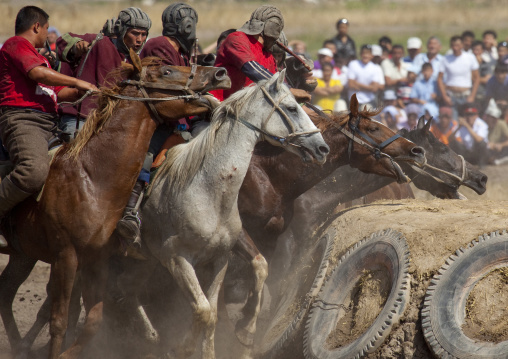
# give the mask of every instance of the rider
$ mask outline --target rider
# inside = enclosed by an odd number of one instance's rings
[[[58,55],[64,61],[71,63],[70,67],[63,68],[62,72],[100,86],[107,85],[107,74],[125,62],[131,63],[128,50],[132,49],[139,54],[146,41],[151,25],[151,21],[147,14],[138,8],[131,7],[120,11],[114,27],[115,38],[103,36],[102,32],[98,34],[77,35],[70,33],[65,34],[57,40]],[[96,106],[95,102],[88,96],[78,108],[69,106],[62,109],[62,116],[59,127],[70,136],[75,135],[77,118],[79,114],[79,127],[82,127],[87,116]],[[105,26],[110,25],[109,19]]]
[[[25,6],[18,12],[15,23],[15,36],[6,41],[0,51],[0,134],[3,145],[7,148],[14,165],[13,171],[0,182],[0,220],[15,206],[41,189],[49,172],[48,143],[56,131],[57,117],[57,100],[63,101],[76,100],[80,91],[97,90],[95,86],[85,81],[64,75],[52,70],[48,61],[37,52],[36,48],[42,48],[47,38],[49,23],[49,15],[43,10],[34,6]],[[5,238],[0,232],[0,248],[8,246]],[[69,88],[63,86],[74,86]]]
[[[155,56],[161,58],[164,64],[172,66],[190,66],[190,54],[196,40],[196,27],[198,19],[197,13],[190,5],[183,3],[174,3],[166,8],[162,14],[162,21],[163,29],[162,36],[149,39],[140,54],[140,58]],[[117,232],[123,238],[133,243],[140,244],[140,220],[138,212],[143,193],[150,176],[149,169],[153,161],[154,156],[156,156],[166,140],[174,131],[175,127],[164,124],[158,126],[151,140],[143,168],[133,189],[131,196],[125,209],[123,217],[117,225]]]

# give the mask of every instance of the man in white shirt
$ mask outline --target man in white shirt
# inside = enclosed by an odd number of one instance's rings
[[[467,103],[471,103],[474,101],[479,84],[479,64],[474,55],[463,51],[463,46],[461,36],[453,36],[450,40],[450,46],[453,53],[444,57],[440,67],[438,79],[438,86],[442,97],[445,104],[454,107],[455,115],[457,111],[457,106]]]
[[[384,59],[381,64],[384,75],[386,88],[388,89],[397,90],[399,86],[404,85],[408,82],[408,77],[407,79],[408,71],[407,72],[408,63],[402,62],[402,58],[404,54],[404,49],[401,45],[395,44],[397,45],[393,45],[391,52],[391,58]]]
[[[377,103],[376,98],[377,92],[384,89],[385,82],[383,73],[381,67],[375,64],[371,61],[373,57],[371,45],[362,45],[360,52],[360,59],[358,60],[351,61],[349,65],[348,77],[349,97],[351,97],[355,92],[358,100],[361,105],[368,105],[373,108],[377,107]]]

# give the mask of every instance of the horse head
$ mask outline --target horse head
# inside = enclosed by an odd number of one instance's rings
[[[148,104],[153,117],[158,117],[166,121],[176,120],[186,116],[200,115],[216,107],[216,100],[211,96],[202,94],[215,89],[228,89],[231,85],[231,81],[224,68],[207,67],[194,65],[191,67],[163,65],[160,59],[154,57],[150,57],[140,60],[136,53],[131,51],[131,57],[133,64],[125,66],[124,73],[129,78],[122,83],[136,85],[136,91],[140,91],[143,96],[157,99]]]
[[[414,184],[419,188],[427,191],[440,198],[452,198],[457,199],[462,197],[457,190],[461,184],[472,189],[479,194],[483,194],[486,189],[487,176],[473,167],[469,162],[465,161],[463,157],[458,155],[448,146],[442,143],[434,136],[430,130],[432,117],[426,124],[423,115],[419,120],[416,128],[410,131],[404,130],[399,131],[400,134],[424,148],[426,152],[427,163],[422,170],[411,166],[403,165],[403,169],[412,179]]]
[[[350,110],[348,116],[342,124],[344,130],[343,133],[349,138],[348,153],[350,160],[350,165],[364,172],[377,174],[389,177],[396,178],[398,182],[403,183],[408,181],[406,176],[398,164],[398,162],[408,162],[420,165],[424,163],[425,159],[425,150],[412,142],[396,134],[386,126],[370,117],[377,115],[380,111],[371,111],[364,108],[361,111],[355,94],[351,97],[350,106]]]
[[[285,149],[298,155],[306,162],[314,160],[320,163],[324,163],[329,152],[329,147],[324,141],[319,130],[313,123],[297,102],[287,86],[283,83],[285,76],[285,69],[283,71],[272,76],[272,78],[259,84],[260,91],[256,92],[258,104],[264,104],[261,106],[257,105],[249,110],[249,118],[257,117],[264,137],[268,142],[276,146],[281,146]],[[259,95],[264,99],[258,99]]]

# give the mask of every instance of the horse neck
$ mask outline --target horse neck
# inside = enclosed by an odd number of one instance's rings
[[[88,165],[95,167],[99,164],[104,171],[90,171],[90,177],[95,176],[97,180],[104,180],[114,186],[116,185],[114,178],[119,177],[126,179],[136,178],[140,171],[152,136],[157,124],[152,120],[146,105],[141,102],[128,102],[122,101],[113,112],[104,129],[90,139],[83,149],[80,158],[84,168]]]
[[[336,169],[349,163],[347,154],[348,140],[338,129],[330,128],[322,132],[323,138],[330,148],[326,163],[322,165],[304,163],[299,157],[293,154],[285,152],[280,154],[281,158],[275,160],[285,165],[274,164],[273,160],[269,161],[261,161],[266,173],[269,173],[272,184],[285,199],[291,200],[296,198],[314,186],[328,176]]]

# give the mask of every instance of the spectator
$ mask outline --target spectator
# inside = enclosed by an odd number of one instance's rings
[[[462,33],[461,37],[463,45],[463,51],[466,52],[472,53],[472,46],[475,41],[475,35],[472,31],[468,30],[467,30]],[[452,49],[449,49],[446,53],[446,55],[452,54]]]
[[[431,124],[431,128],[430,130],[439,141],[449,146],[450,138],[455,132],[458,128],[458,122],[452,119],[453,111],[451,107],[447,106],[441,106],[439,109],[439,118],[437,122],[435,121]]]
[[[392,49],[392,41],[390,37],[386,36],[382,36],[378,41],[378,45],[382,47],[383,49],[387,49],[388,53],[390,53]]]
[[[47,38],[51,51],[56,51],[56,42],[60,34],[59,32],[55,27],[51,26],[48,28],[48,36]]]
[[[378,107],[377,106],[376,96],[377,92],[384,89],[384,78],[382,70],[379,65],[374,64],[371,60],[373,58],[371,45],[362,45],[360,52],[360,59],[358,60],[351,61],[349,65],[348,78],[349,93],[347,98],[349,98],[355,93],[356,93],[358,101],[361,105],[368,105],[372,108]]]
[[[482,56],[484,49],[483,42],[479,41],[475,41],[472,45],[472,51],[477,60],[479,64],[479,83],[478,90],[476,95],[475,102],[480,105],[480,108],[484,108],[485,100],[486,85],[488,81],[492,76],[494,71],[494,62],[485,62]]]
[[[372,62],[375,64],[380,65],[383,59],[383,50],[381,46],[374,44],[372,46],[371,44],[372,53],[373,59],[372,57]]]
[[[506,41],[501,41],[497,46],[498,56],[498,60],[503,59],[507,54],[508,56],[508,42]]]
[[[486,62],[497,61],[499,57],[498,58],[497,47],[497,33],[493,30],[487,30],[483,33],[482,37],[482,41],[484,45],[484,51],[483,55],[484,59]]]
[[[296,54],[304,56],[307,59],[311,59],[310,55],[307,52],[307,46],[305,42],[300,40],[293,40],[289,42],[289,46]]]
[[[384,106],[383,110],[381,114],[381,118],[388,127],[395,131],[397,131],[403,128],[407,128],[407,116],[405,111],[401,108],[397,106],[397,97],[394,90],[386,90],[384,93]]]
[[[402,46],[397,44],[392,47],[391,54],[391,59],[386,59],[382,61],[381,65],[384,75],[385,83],[387,89],[391,89],[396,91],[400,86],[405,85],[408,81],[407,75],[408,71],[407,70],[408,64],[403,62],[402,58],[404,55],[404,50]]]
[[[501,111],[492,98],[489,102],[483,118],[488,126],[488,134],[489,162],[492,163],[496,163],[496,160],[508,156],[508,124],[504,121],[500,120],[502,113]]]
[[[504,63],[498,63],[495,68],[494,74],[487,83],[486,86],[485,100],[490,102],[490,99],[494,99],[497,105],[503,110],[507,107],[508,103],[508,65]]]
[[[336,56],[337,50],[337,48],[335,44],[332,40],[325,40],[323,43],[322,49],[323,48],[327,48],[331,50],[333,54],[334,59],[334,61]]]
[[[455,138],[450,138],[450,147],[456,152],[463,155],[465,159],[473,164],[481,166],[485,165],[487,162],[488,154],[487,150],[488,126],[483,120],[478,117],[478,110],[474,104],[469,103],[465,106],[464,113],[465,117],[459,116],[459,127],[455,134]]]
[[[318,52],[318,60],[314,61],[313,76],[317,79],[322,79],[323,77],[322,65],[325,63],[331,63],[333,67],[332,79],[339,80],[341,72],[340,69],[336,68],[333,59],[333,54],[331,50],[327,48],[321,48]]]
[[[420,38],[416,37],[410,37],[407,41],[407,46],[408,56],[404,57],[403,61],[407,63],[412,63],[414,59],[421,51],[422,42]]]
[[[429,115],[433,116],[438,113],[437,96],[437,81],[432,79],[433,69],[431,63],[425,63],[422,67],[422,71],[423,79],[416,81],[412,88],[411,95],[411,102],[420,105],[422,110],[421,114],[424,114],[425,110],[429,112]]]
[[[337,35],[331,39],[335,44],[337,49],[337,58],[341,58],[348,62],[356,58],[356,49],[354,40],[348,35],[349,25],[349,21],[343,17],[342,19],[338,20],[336,24]]]
[[[433,36],[428,39],[427,44],[427,52],[418,54],[414,59],[412,66],[407,70],[417,76],[416,79],[420,79],[424,77],[421,74],[421,70],[423,63],[430,62],[433,68],[433,79],[437,80],[438,75],[440,70],[441,63],[443,56],[439,53],[441,49],[441,42],[437,37]]]
[[[325,62],[321,64],[322,66],[322,71],[323,79],[317,79],[317,86],[313,92],[312,103],[318,106],[323,110],[343,111],[347,109],[347,107],[344,100],[341,100],[340,95],[343,89],[341,82],[337,79],[333,79],[332,75],[334,68],[333,64],[329,62]]]
[[[407,106],[406,106],[405,110],[407,117],[407,129],[410,130],[416,127],[417,125],[419,115],[421,110],[419,106],[414,103]]]
[[[438,78],[438,86],[442,97],[445,104],[456,108],[460,105],[473,102],[475,98],[479,83],[479,76],[478,72],[479,66],[477,61],[473,54],[462,52],[463,47],[461,37],[457,36],[453,36],[450,40],[450,47],[452,48],[453,54],[445,56],[441,63],[441,67]]]

